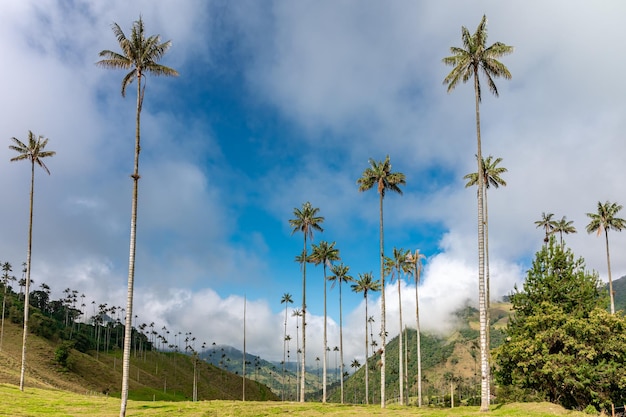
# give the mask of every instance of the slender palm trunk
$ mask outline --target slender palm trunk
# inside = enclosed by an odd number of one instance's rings
[[[305,399],[305,378],[306,370],[305,368],[306,364],[305,357],[306,335],[306,260],[307,242],[306,233],[304,233],[304,251],[303,253],[305,257],[303,260],[303,287],[302,294],[303,292],[302,303],[302,347],[301,364],[300,387],[300,402],[304,403]]]
[[[479,101],[478,90],[478,68],[475,68],[474,75],[476,115],[477,140],[478,186],[478,235],[479,301],[480,335],[481,375],[481,402],[480,411],[489,411],[489,387],[488,383],[489,377],[488,349],[487,342],[487,317],[484,262],[484,230],[483,197],[484,178],[481,174],[483,171],[482,162]]]
[[[365,398],[366,404],[369,404],[369,373],[368,352],[368,330],[367,326],[368,322],[368,306],[367,289],[365,289],[365,299],[366,303],[365,316]]]
[[[136,241],[137,206],[138,194],[139,168],[140,140],[140,116],[142,104],[142,98],[141,83],[142,77],[140,72],[137,73],[137,100],[136,123],[136,139],[135,148],[134,169],[132,177],[133,181],[130,233],[129,258],[129,264],[126,311],[123,357],[121,400],[120,417],[125,417],[128,395],[130,364],[130,359],[132,328],[134,279],[135,267]]]
[[[420,269],[416,263],[415,269],[416,283],[416,318],[417,360],[417,376],[418,398],[418,407],[421,407],[422,403],[422,389],[421,354],[421,339],[420,330],[419,307],[419,297],[418,288],[420,280]],[[416,261],[419,262],[419,256]]]
[[[491,328],[490,317],[490,279],[489,256],[489,242],[488,219],[488,202],[487,197],[488,193],[486,183],[483,183],[484,199],[484,219],[485,251],[485,269],[486,281],[485,285],[486,299],[486,334],[489,364],[491,361],[490,347],[491,341],[490,332]],[[487,381],[488,387],[487,392],[491,393],[491,374]]]
[[[399,335],[398,348],[399,370],[399,401],[400,405],[404,405],[404,370],[403,351],[402,353],[403,345],[403,333],[402,314],[401,291],[401,286],[400,271],[398,271],[398,275],[397,279],[398,285],[399,315]]]
[[[34,162],[31,158],[31,179],[30,202],[29,232],[28,241],[26,273],[24,306],[24,316],[23,323],[24,321],[22,348],[22,355],[20,377],[20,390],[24,392],[24,384],[26,361],[26,346],[28,333],[29,311],[29,299],[30,285],[31,263],[32,240],[33,218],[34,185]]]
[[[611,314],[615,314],[614,298],[614,294],[613,290],[611,270],[610,261],[609,249],[608,230],[609,229],[605,228],[605,232],[606,250],[607,256],[608,276],[609,282],[610,302]]]
[[[297,329],[296,334],[296,341],[297,345],[296,356],[297,356],[296,363],[297,372],[296,379],[296,401],[299,401],[300,373],[300,353],[299,342],[300,338],[299,323],[299,316],[296,316],[296,325]]]
[[[384,246],[383,223],[383,196],[381,192],[380,197],[380,265],[381,287],[381,346],[382,351],[381,356],[381,408],[386,408],[386,398],[385,394],[386,388],[385,378],[386,342],[386,321],[385,298],[385,288],[384,265]]]
[[[327,389],[327,292],[326,265],[325,262],[323,266],[324,280],[324,324],[323,347],[323,390],[322,403],[326,403]]]
[[[286,351],[286,346],[287,340],[286,342],[287,320],[287,306],[288,304],[286,300],[285,302],[285,318],[284,325],[283,348],[283,356],[282,379],[282,401],[286,400],[285,399],[285,381]]]
[[[342,310],[342,279],[338,276],[339,286],[339,290],[340,312],[340,363],[341,381],[340,385],[341,389],[341,404],[345,403],[344,402],[344,364],[343,345],[343,341]]]

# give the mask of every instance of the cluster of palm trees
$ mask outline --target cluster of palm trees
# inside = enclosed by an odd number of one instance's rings
[[[618,232],[626,228],[626,220],[617,216],[619,211],[624,207],[618,203],[607,201],[603,203],[600,200],[597,204],[597,210],[595,213],[591,212],[586,214],[590,221],[585,230],[590,234],[595,232],[599,236],[604,232],[606,252],[611,314],[615,313],[614,293],[613,288],[610,257],[608,233],[610,229]],[[565,215],[559,220],[554,220],[554,214],[543,212],[540,220],[535,221],[536,228],[541,228],[545,231],[544,243],[547,244],[551,235],[558,233],[562,247],[564,243],[563,238],[563,234],[570,234],[578,232],[573,225],[573,221],[568,221]]]

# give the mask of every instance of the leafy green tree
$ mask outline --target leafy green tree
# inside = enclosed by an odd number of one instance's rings
[[[49,140],[41,135],[37,137],[29,130],[28,141],[26,144],[14,137],[12,139],[14,144],[9,146],[10,149],[16,151],[19,155],[10,159],[11,162],[25,160],[29,160],[31,164],[30,210],[28,242],[25,279],[24,318],[24,326],[22,346],[22,359],[20,377],[20,390],[24,391],[24,381],[26,362],[26,347],[28,331],[29,311],[29,299],[30,285],[33,281],[30,279],[31,271],[31,261],[32,239],[34,190],[35,164],[39,165],[46,173],[51,174],[42,159],[53,156],[57,153],[53,151],[46,151],[45,148]]]
[[[560,220],[556,221],[555,220],[553,233],[559,233],[560,239],[560,244],[562,245],[564,244],[563,239],[563,234],[568,234],[577,233],[576,229],[573,225],[573,221],[568,221],[565,215]]]
[[[131,176],[133,183],[130,235],[128,285],[125,330],[120,417],[124,417],[126,413],[130,364],[130,357],[132,330],[134,274],[135,268],[137,207],[139,174],[140,135],[140,118],[145,90],[145,83],[142,90],[142,78],[148,74],[159,76],[178,76],[178,71],[158,63],[171,46],[171,41],[161,42],[160,35],[153,35],[146,38],[142,16],[132,24],[131,37],[127,38],[123,31],[117,23],[112,24],[112,29],[121,49],[122,53],[115,52],[110,50],[103,50],[99,54],[103,59],[96,63],[103,68],[130,70],[122,79],[121,94],[125,97],[127,87],[135,80],[137,81],[136,126],[135,137],[134,171]]]
[[[305,398],[306,354],[306,270],[307,238],[313,239],[313,231],[324,231],[320,224],[324,222],[324,217],[318,216],[319,208],[313,208],[310,202],[307,202],[302,205],[302,209],[294,208],[294,218],[289,220],[289,223],[292,228],[292,235],[297,231],[303,232],[304,242],[303,250],[300,255],[302,264],[303,277],[302,304],[302,340],[301,369],[300,402],[304,402]]]
[[[420,250],[415,250],[415,252],[409,252],[406,262],[412,267],[412,273],[415,279],[416,287],[415,298],[416,296],[416,323],[417,367],[418,404],[420,408],[422,404],[422,389],[421,344],[419,306],[419,294],[418,290],[420,283],[422,265],[421,261],[426,257],[418,251]]]
[[[451,92],[461,81],[464,83],[472,79],[474,84],[477,143],[477,154],[478,173],[483,173],[480,125],[480,114],[481,90],[479,73],[483,74],[492,93],[497,97],[498,91],[494,81],[495,77],[512,78],[509,70],[498,59],[513,52],[513,47],[500,42],[487,46],[487,19],[484,15],[474,34],[470,33],[466,27],[462,27],[462,39],[463,47],[451,47],[450,51],[453,55],[443,58],[443,64],[453,67],[452,71],[445,77],[443,83],[448,86],[447,92]],[[484,257],[485,251],[484,230],[483,195],[484,179],[482,175],[478,175],[478,227],[479,287],[480,338],[481,352],[481,411],[487,411],[489,407],[489,368],[487,334],[486,286],[484,271]]]
[[[597,232],[598,236],[603,230],[605,235],[607,261],[609,284],[610,303],[611,314],[615,313],[614,293],[611,272],[608,232],[611,230],[620,231],[626,227],[626,220],[617,217],[617,213],[622,209],[622,205],[621,205],[607,201],[604,204],[598,201],[597,213],[587,213],[587,215],[590,219],[590,223],[588,224],[586,229],[588,233]]]
[[[389,155],[387,155],[385,160],[378,162],[370,158],[369,161],[370,167],[366,168],[362,175],[357,181],[360,193],[375,188],[379,195],[379,213],[380,235],[380,259],[381,293],[381,342],[382,346],[381,365],[381,409],[386,407],[385,387],[386,329],[385,294],[385,282],[384,267],[385,263],[384,246],[383,205],[383,200],[387,191],[392,191],[401,195],[403,194],[400,186],[406,184],[405,174],[392,171]]]
[[[324,292],[324,320],[323,343],[323,351],[324,353],[322,362],[323,370],[322,399],[322,403],[326,403],[327,389],[327,348],[327,298],[326,283],[327,279],[326,274],[326,270],[327,266],[332,266],[332,262],[340,260],[339,254],[339,250],[335,248],[335,242],[329,243],[326,241],[322,241],[317,245],[313,244],[312,249],[312,253],[309,260],[316,265],[323,264]]]
[[[622,314],[612,315],[606,311],[607,300],[606,293],[596,273],[587,272],[583,258],[576,258],[571,251],[556,243],[553,236],[537,253],[521,290],[516,288],[511,297],[514,313],[506,330],[506,342],[494,351],[498,368],[495,376],[505,388],[513,391],[513,396],[518,400],[533,392],[539,395],[539,400],[547,399],[568,408],[583,409],[590,404],[599,409],[607,407],[612,402],[622,404],[626,399],[626,376],[623,371],[626,360],[626,321]]]
[[[540,228],[544,229],[545,233],[544,243],[547,244],[549,240],[549,236],[554,232],[556,226],[556,222],[553,218],[554,214],[552,213],[548,213],[542,212],[542,218],[539,220],[534,222],[537,228]]]
[[[365,304],[365,382],[365,400],[366,404],[369,404],[369,380],[368,351],[369,346],[368,337],[368,296],[369,292],[373,292],[380,291],[380,283],[378,280],[374,280],[372,273],[359,273],[359,278],[356,283],[351,285],[352,291],[358,293],[362,292],[364,294]]]
[[[286,347],[287,341],[286,343],[287,331],[287,311],[288,305],[293,303],[293,299],[290,293],[284,293],[281,299],[281,304],[285,304],[285,317],[284,324],[283,347],[283,356],[282,379],[282,400],[285,401],[285,373]]]
[[[331,270],[334,275],[328,277],[328,280],[333,282],[331,289],[338,283],[339,285],[339,290],[340,334],[340,365],[342,376],[344,371],[343,350],[343,336],[342,313],[342,283],[347,283],[355,281],[349,273],[349,266],[345,265],[343,263],[331,266]],[[343,405],[344,399],[344,394],[343,389],[344,385],[342,377],[341,382],[341,402]]]

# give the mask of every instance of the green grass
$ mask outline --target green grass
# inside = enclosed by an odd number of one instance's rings
[[[390,406],[383,410],[377,405],[348,405],[309,403],[250,402],[214,400],[198,402],[128,401],[127,416],[141,416],[160,417],[171,416],[196,417],[205,416],[244,417],[269,416],[288,414],[292,417],[325,416],[337,417],[350,416],[421,416],[425,417],[470,416],[484,416],[477,407],[458,407],[454,409],[437,409]],[[16,385],[0,384],[0,416],[34,416],[65,417],[92,416],[111,417],[119,415],[119,399],[98,395],[89,396],[62,391],[27,388],[22,393]],[[556,405],[547,403],[516,403],[514,404],[492,406],[489,416],[512,416],[537,417],[560,416],[583,417],[584,413],[568,411]]]

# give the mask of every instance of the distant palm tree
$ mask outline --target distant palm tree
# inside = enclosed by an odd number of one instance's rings
[[[343,264],[340,264],[331,266],[331,270],[334,275],[328,277],[328,280],[333,282],[330,289],[334,288],[335,284],[339,283],[340,329],[340,361],[341,373],[343,376],[344,368],[343,343],[342,307],[342,282],[348,283],[354,281],[353,277],[349,273],[349,267]],[[344,384],[343,382],[344,378],[341,378],[340,388],[341,392],[341,402],[343,405],[344,399]]]
[[[329,243],[326,241],[322,241],[317,245],[313,244],[312,249],[312,253],[309,260],[316,265],[323,264],[324,290],[324,320],[323,343],[323,351],[326,352],[328,348],[327,343],[327,312],[326,267],[332,265],[332,262],[340,260],[339,254],[339,250],[335,248],[335,242]],[[326,403],[327,389],[327,354],[324,352],[323,359],[323,366],[322,403]]]
[[[353,374],[356,373],[356,372],[361,365],[359,361],[357,359],[353,359],[351,366],[353,369]],[[357,404],[356,403],[357,401],[356,398],[356,393],[357,385],[355,382],[354,387],[354,398],[353,403]]]
[[[391,274],[391,282],[395,279],[398,285],[399,317],[398,355],[399,377],[399,404],[404,406],[404,367],[402,350],[403,348],[403,330],[402,311],[401,288],[401,278],[402,272],[408,272],[408,264],[406,260],[410,253],[410,251],[400,248],[400,249],[393,247],[393,257],[386,257],[386,270],[387,274]]]
[[[563,233],[568,234],[577,233],[576,229],[573,225],[573,221],[567,221],[566,216],[563,216],[561,220],[555,222],[553,233],[559,233],[560,237],[560,243],[563,247]]]
[[[554,214],[552,213],[548,213],[542,212],[542,218],[539,220],[534,222],[536,228],[540,228],[544,229],[545,233],[544,243],[547,244],[549,240],[549,236],[554,232],[556,226],[556,222],[553,218]]]
[[[130,351],[131,347],[134,274],[135,267],[137,206],[139,170],[140,138],[140,118],[145,90],[145,83],[142,90],[142,80],[145,75],[150,74],[161,76],[178,76],[178,71],[158,63],[170,47],[172,42],[168,41],[161,43],[160,35],[153,35],[146,38],[143,21],[141,17],[133,23],[130,40],[116,22],[111,27],[123,53],[116,52],[109,50],[103,50],[99,54],[103,59],[96,63],[103,68],[130,70],[123,78],[121,88],[121,94],[125,98],[126,89],[136,78],[137,84],[136,125],[135,142],[134,169],[132,176],[133,186],[131,214],[128,285],[125,330],[120,417],[125,417],[128,392],[128,388],[130,365]]]
[[[299,374],[300,376],[300,356],[301,350],[299,346],[300,334],[299,329],[299,325],[300,317],[302,317],[302,311],[299,309],[294,309],[291,316],[296,318],[296,345],[297,343],[296,350],[297,355],[296,364],[296,369],[297,373],[296,378],[296,400],[298,400],[299,392],[298,388],[300,383]]]
[[[368,349],[369,344],[368,339],[368,296],[369,292],[373,292],[380,291],[380,283],[378,280],[374,280],[372,272],[360,274],[359,272],[359,278],[356,283],[351,285],[352,291],[358,293],[362,292],[364,294],[365,304],[365,381],[365,398],[366,404],[369,404],[369,394]]]
[[[297,231],[302,231],[304,238],[304,244],[302,254],[303,285],[302,308],[302,355],[300,397],[300,402],[305,402],[305,385],[306,363],[305,357],[306,351],[306,264],[307,244],[307,238],[313,239],[313,234],[314,230],[322,232],[323,228],[319,225],[324,221],[324,217],[318,216],[319,208],[313,208],[310,202],[307,202],[302,205],[302,209],[294,208],[294,218],[289,220],[289,223],[292,228],[292,235]]]
[[[609,248],[608,231],[611,229],[616,231],[620,231],[626,227],[626,220],[617,217],[617,213],[624,207],[618,204],[607,201],[604,204],[598,201],[597,213],[587,213],[587,215],[591,220],[586,229],[588,233],[597,232],[598,236],[603,230],[605,234],[606,249],[608,272],[611,309],[611,314],[615,314],[614,295],[612,281],[610,262]]]
[[[281,299],[281,304],[285,303],[285,317],[284,324],[283,347],[283,356],[282,379],[282,400],[285,401],[285,354],[287,330],[287,311],[288,305],[293,303],[292,297],[290,293],[284,293]]]
[[[2,313],[1,325],[0,336],[0,353],[2,350],[4,330],[5,311],[6,305],[6,298],[8,286],[10,281],[14,281],[17,279],[13,276],[10,276],[9,273],[12,272],[12,265],[8,262],[4,262],[2,265],[2,272],[3,270],[2,279],[2,283],[4,288],[3,292]]]
[[[422,392],[421,353],[421,344],[419,308],[419,299],[418,290],[420,282],[421,269],[422,267],[421,260],[426,257],[418,251],[420,250],[416,250],[413,253],[409,252],[407,259],[407,263],[412,266],[412,273],[415,277],[416,289],[415,295],[416,299],[416,315],[417,357],[417,374],[418,396],[418,407],[421,407],[422,403]]]
[[[57,153],[53,151],[46,151],[45,148],[49,140],[41,136],[36,137],[30,130],[28,136],[28,141],[26,144],[14,137],[12,139],[14,144],[9,146],[9,149],[16,151],[19,155],[10,159],[11,162],[25,160],[29,160],[31,164],[30,210],[28,242],[27,256],[25,272],[24,324],[22,348],[22,357],[20,377],[20,390],[24,391],[24,381],[26,361],[26,345],[28,332],[29,310],[29,301],[30,285],[32,281],[30,277],[31,271],[31,258],[32,240],[33,218],[34,186],[35,168],[35,164],[39,165],[46,172],[50,175],[50,171],[41,159],[54,156]]]
[[[470,33],[466,27],[462,27],[462,39],[463,47],[450,47],[451,56],[443,58],[443,63],[454,68],[445,78],[443,83],[448,86],[447,92],[451,92],[461,81],[464,83],[472,79],[474,84],[477,142],[477,159],[478,167],[477,172],[483,172],[482,164],[483,160],[481,147],[480,116],[481,89],[479,76],[481,72],[485,77],[490,90],[497,98],[499,94],[493,78],[500,77],[510,79],[511,75],[508,69],[498,59],[513,52],[513,47],[497,42],[490,46],[486,46],[487,36],[487,19],[484,15],[474,34]],[[481,411],[489,411],[489,367],[487,333],[486,285],[484,271],[484,225],[483,202],[483,177],[478,175],[478,245],[479,267],[479,305],[481,352]]]
[[[366,191],[375,187],[379,195],[380,248],[381,304],[381,340],[382,344],[381,365],[381,408],[385,408],[386,404],[385,392],[386,386],[385,370],[386,346],[385,290],[384,269],[384,243],[383,210],[383,200],[387,191],[392,191],[402,195],[402,191],[400,186],[406,184],[405,175],[401,173],[392,172],[392,168],[388,154],[384,161],[377,162],[370,158],[369,161],[370,167],[366,168],[362,175],[357,181],[360,192]]]

